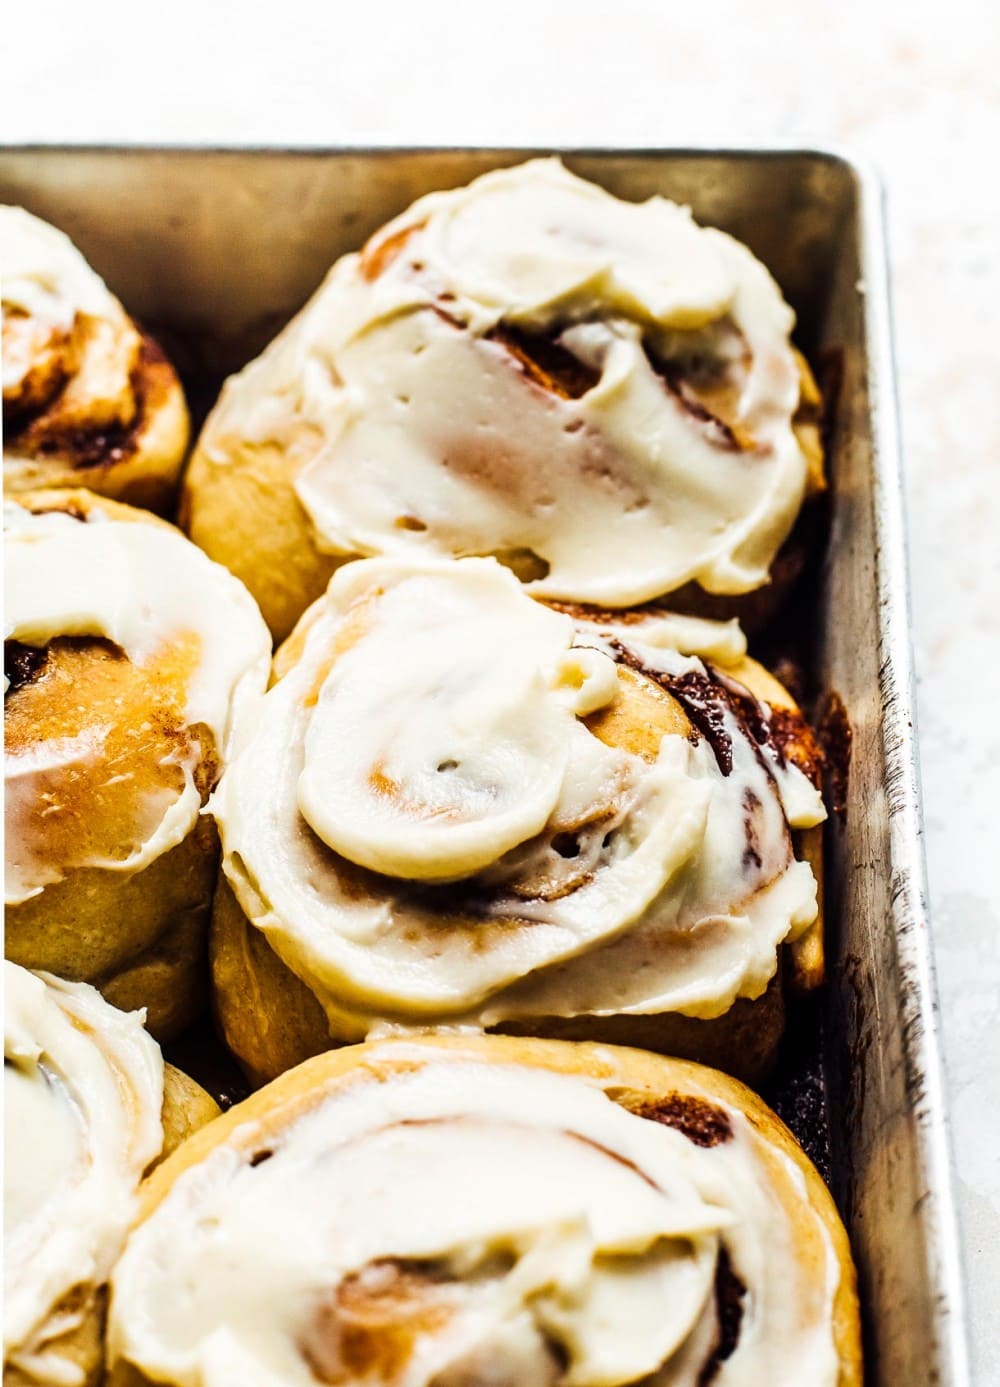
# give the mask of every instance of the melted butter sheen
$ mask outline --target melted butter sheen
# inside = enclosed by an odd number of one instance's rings
[[[16,503],[5,505],[5,637],[39,648],[67,636],[110,642],[113,650],[75,652],[53,648],[50,668],[11,699],[5,718],[6,901],[18,904],[80,866],[136,872],[184,839],[196,822],[202,801],[194,777],[200,756],[213,752],[224,757],[234,741],[239,721],[264,688],[270,640],[255,604],[239,582],[173,529],[96,517],[84,524],[56,512],[34,515]],[[129,702],[140,709],[146,726],[123,725],[120,709]],[[199,744],[199,726],[210,732],[213,746]],[[73,661],[88,661],[78,680],[73,679]],[[74,701],[73,687],[87,690],[82,704]]]
[[[697,227],[688,211],[660,198],[629,204],[572,175],[553,159],[488,174],[465,188],[426,196],[384,230],[364,254],[340,260],[309,305],[260,358],[228,383],[199,443],[204,456],[217,467],[270,446],[295,459],[295,489],[312,522],[318,547],[338,555],[528,553],[537,569],[531,587],[539,595],[619,606],[648,600],[694,581],[713,592],[738,593],[760,586],[802,503],[808,468],[790,423],[799,399],[799,376],[788,339],[794,318],[772,278],[746,247],[719,231]],[[727,401],[730,433],[710,424],[654,366],[654,359],[688,370],[692,361],[712,361],[720,379],[710,388]],[[555,350],[587,388],[563,389],[506,344],[506,330],[541,338],[542,359]]]
[[[520,1067],[431,1061],[411,1072],[346,1086],[267,1137],[268,1159],[250,1161],[255,1134],[246,1128],[178,1178],[164,1200],[131,1237],[113,1276],[110,1359],[137,1365],[156,1381],[213,1387],[238,1381],[261,1387],[360,1382],[411,1387],[556,1387],[614,1387],[641,1379],[665,1387],[696,1387],[719,1334],[713,1278],[722,1245],[745,1283],[754,1312],[725,1367],[729,1385],[833,1387],[838,1375],[829,1317],[838,1272],[826,1232],[806,1205],[792,1218],[802,1190],[781,1157],[768,1169],[740,1113],[728,1113],[734,1136],[713,1150],[696,1147],[678,1132],[625,1111],[583,1080]]]
[[[738,630],[664,616],[637,627],[583,622],[535,603],[511,574],[493,560],[411,561],[380,559],[341,567],[294,639],[301,654],[265,696],[253,737],[225,774],[211,804],[224,840],[224,869],[249,919],[318,997],[339,1032],[361,1037],[380,1024],[414,1027],[441,1020],[488,1026],[515,1017],[679,1010],[717,1016],[739,996],[758,996],[775,970],[777,946],[816,919],[816,885],[809,866],[794,859],[789,828],[819,822],[823,804],[799,771],[768,759],[731,713],[719,712],[733,751],[728,775],[677,707],[656,724],[664,700],[635,704],[637,676],[617,662],[626,645],[640,667],[708,680],[705,664],[676,643],[739,659],[743,646]]]
[[[119,1013],[86,984],[70,984],[5,962],[4,1362],[16,1364],[41,1383],[73,1383],[72,1369],[59,1357],[57,1338],[80,1322],[80,1307],[68,1313],[59,1304],[72,1289],[95,1290],[106,1278],[135,1208],[135,1194],[142,1171],[161,1149],[162,1063],[158,1047],[142,1028],[140,1013]]]

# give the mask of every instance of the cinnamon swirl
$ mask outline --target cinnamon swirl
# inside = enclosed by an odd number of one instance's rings
[[[142,1212],[113,1275],[108,1342],[111,1386],[229,1387],[232,1383],[407,1385],[411,1387],[612,1387],[641,1381],[652,1387],[861,1387],[856,1281],[844,1231],[822,1181],[785,1128],[754,1094],[712,1070],[624,1049],[494,1037],[377,1042],[323,1056],[289,1073],[207,1128],[153,1174],[144,1191]]]
[[[493,559],[411,562],[381,558],[344,565],[275,659],[274,678],[250,738],[223,776],[211,806],[222,833],[224,875],[213,914],[212,955],[216,1007],[227,1042],[256,1081],[265,1080],[335,1042],[360,1040],[380,1029],[458,1026],[617,1040],[708,1058],[735,1072],[760,1073],[771,1060],[781,1030],[779,951],[788,942],[804,986],[822,976],[822,943],[815,875],[792,834],[816,835],[825,813],[816,784],[818,752],[804,719],[779,683],[747,657],[739,628],[658,613],[560,612],[537,602]]]
[[[18,207],[0,206],[0,259],[3,265],[3,382],[4,484],[7,492],[79,486],[137,505],[165,511],[172,506],[189,432],[187,409],[177,375],[154,340],[139,329],[65,234]]]
[[[355,254],[338,261],[313,299],[259,359],[229,381],[199,440],[186,483],[183,517],[193,539],[245,580],[279,640],[322,590],[335,566],[349,556],[499,556],[541,597],[624,607],[674,593],[690,605],[720,594],[733,613],[738,595],[762,589],[780,551],[777,574],[790,581],[799,559],[783,549],[805,498],[824,485],[816,384],[789,339],[795,317],[769,273],[744,245],[718,230],[699,227],[686,210],[660,198],[629,204],[568,173],[556,160],[539,160],[484,176],[465,188],[425,196]]]
[[[106,1280],[137,1207],[137,1189],[147,1167],[219,1112],[212,1100],[187,1077],[163,1064],[157,1044],[143,1031],[141,1014],[116,1011],[89,985],[70,983],[5,962],[4,1387],[51,1384],[55,1387],[88,1387],[102,1380]]]
[[[258,610],[239,582],[163,521],[83,491],[27,493],[6,505],[5,747],[6,949],[15,962],[96,984],[112,1002],[127,1009],[147,1007],[151,1031],[161,1038],[179,1031],[203,1005],[206,988],[204,938],[218,863],[217,835],[201,811],[232,748],[245,710],[258,699],[266,681],[270,642]]]

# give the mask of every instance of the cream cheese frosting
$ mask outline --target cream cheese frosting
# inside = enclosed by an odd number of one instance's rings
[[[19,207],[0,206],[4,482],[7,492],[81,485],[164,512],[171,508],[189,433],[189,420],[180,381],[156,343],[133,320],[65,234]]]
[[[695,582],[713,593],[741,593],[761,586],[807,492],[809,469],[792,425],[800,394],[799,370],[789,340],[794,317],[773,279],[747,248],[723,232],[695,224],[688,210],[657,196],[641,204],[622,202],[549,159],[487,174],[466,187],[425,196],[384,229],[364,253],[339,260],[311,302],[256,362],[228,382],[198,444],[203,459],[222,468],[265,447],[286,454],[318,548],[333,555],[501,555],[520,565],[536,595],[620,606],[641,602]],[[684,382],[690,376],[732,396],[733,425],[713,417]],[[546,364],[555,355],[580,381],[565,390],[545,381]]]
[[[53,395],[60,397],[61,428],[70,435],[80,428],[125,428],[133,422],[140,407],[132,382],[142,346],[140,334],[122,307],[65,233],[18,207],[0,206],[0,256],[4,326],[3,385],[5,411],[42,407]],[[5,432],[4,460],[6,485],[22,490],[50,479],[54,469],[72,486],[72,472],[54,456],[36,456],[32,447],[20,445],[8,422]]]
[[[176,1178],[163,1200],[134,1230],[114,1274],[109,1330],[109,1362],[135,1364],[151,1379],[193,1387],[361,1382],[416,1387],[555,1387],[612,1387],[640,1380],[663,1387],[698,1387],[721,1338],[717,1281],[723,1267],[743,1289],[738,1333],[712,1379],[720,1387],[835,1386],[839,1372],[830,1321],[840,1273],[828,1233],[805,1199],[803,1176],[776,1150],[763,1159],[753,1130],[740,1111],[716,1108],[728,1138],[707,1150],[673,1128],[626,1111],[585,1079],[518,1065],[434,1061],[414,1046],[413,1067],[348,1083],[257,1138],[252,1121]]]
[[[264,697],[254,733],[224,775],[210,806],[220,826],[227,876],[247,917],[318,997],[339,1032],[359,1038],[378,1025],[495,1024],[518,1016],[677,1011],[718,1016],[739,996],[758,997],[775,971],[777,945],[806,929],[817,915],[816,884],[808,864],[795,860],[789,829],[818,823],[825,814],[817,791],[774,745],[757,741],[723,700],[716,711],[729,763],[683,718],[643,756],[600,739],[587,720],[619,706],[623,654],[669,686],[695,682],[717,690],[702,659],[677,650],[675,640],[740,657],[739,629],[655,615],[644,621],[587,621],[538,605],[495,560],[419,561],[360,561],[340,569],[293,639],[300,653]]]
[[[93,637],[109,641],[136,665],[145,664],[176,642],[187,641],[196,651],[186,689],[185,723],[195,732],[192,754],[184,760],[182,790],[148,795],[148,803],[137,802],[133,847],[124,857],[52,861],[39,805],[52,803],[52,789],[79,768],[100,760],[106,730],[97,724],[78,737],[45,737],[28,746],[5,749],[7,903],[25,901],[75,867],[92,866],[136,872],[185,838],[197,820],[202,801],[193,776],[198,754],[197,728],[206,728],[223,758],[236,748],[239,729],[264,689],[271,641],[253,600],[238,581],[179,534],[166,526],[108,519],[93,511],[85,523],[58,511],[35,514],[14,502],[5,505],[5,639],[40,648],[57,637]]]
[[[18,309],[56,327],[70,329],[78,312],[119,323],[125,316],[120,304],[69,238],[63,232],[19,207],[0,205],[0,262],[3,268],[2,297],[4,305]],[[8,384],[6,370],[15,363],[5,363],[4,383]]]
[[[88,1304],[85,1297],[60,1305],[77,1287],[90,1294],[106,1280],[137,1206],[136,1193],[143,1170],[161,1152],[163,1068],[158,1045],[144,1032],[141,1013],[122,1013],[105,1002],[92,987],[30,972],[5,960],[4,1363],[12,1363],[37,1381],[73,1387],[81,1378],[72,1364],[60,1356],[58,1339],[79,1325]]]

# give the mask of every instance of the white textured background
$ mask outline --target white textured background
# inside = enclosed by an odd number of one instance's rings
[[[149,7],[102,0],[29,0],[8,8],[4,30],[3,137],[9,141],[375,142],[645,144],[773,139],[836,142],[874,162],[888,185],[906,466],[930,883],[973,1330],[973,1356],[978,1387],[1000,1387],[1000,834],[993,776],[1000,776],[1000,337],[1000,5],[994,0],[753,0],[616,0],[463,0],[266,0],[177,0]]]

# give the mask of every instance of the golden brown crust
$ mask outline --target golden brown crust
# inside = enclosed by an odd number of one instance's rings
[[[6,909],[6,955],[23,966],[95,984],[112,1003],[126,1010],[146,1006],[148,1028],[161,1041],[177,1035],[205,1006],[208,984],[205,938],[218,867],[218,835],[211,821],[201,817],[185,840],[136,873],[100,867],[78,867],[34,897]],[[52,642],[56,650],[42,675],[10,695],[4,704],[8,746],[47,727],[50,734],[94,717],[105,706],[112,742],[118,730],[118,773],[129,772],[115,791],[83,783],[63,797],[62,812],[49,826],[78,845],[84,835],[99,841],[101,855],[115,856],[115,844],[130,841],[133,788],[179,772],[166,758],[196,733],[200,742],[195,780],[204,801],[218,776],[218,760],[207,728],[188,730],[170,710],[171,679],[178,671],[159,667],[138,677],[127,658],[108,653],[102,641]],[[78,488],[27,493],[16,500],[32,512],[64,511],[80,521],[95,515],[121,522],[166,525],[165,521]]]
[[[108,640],[85,637],[55,637],[44,648],[44,661],[23,684],[7,692],[4,718],[5,746],[8,754],[27,754],[40,743],[66,738],[81,741],[93,728],[101,728],[101,754],[50,784],[52,792],[45,817],[45,841],[54,861],[66,864],[85,856],[92,860],[119,861],[127,859],[134,843],[133,822],[139,795],[180,796],[185,786],[184,763],[200,756],[205,730],[188,727],[185,715],[185,692],[202,655],[196,638],[180,638],[139,666]],[[207,773],[211,766],[211,756],[201,763]]]
[[[793,347],[793,352],[799,372],[800,391],[799,404],[793,420],[793,428],[809,467],[807,482],[807,497],[826,490],[825,462],[822,434],[824,403],[822,394],[808,361],[801,352]]]
[[[213,909],[209,938],[213,1009],[222,1038],[254,1086],[259,1087],[297,1064],[340,1043],[332,1037],[326,1016],[316,997],[273,951],[262,932],[249,923],[224,875],[220,873]]]
[[[348,1047],[319,1056],[286,1073],[191,1138],[182,1149],[156,1169],[143,1187],[140,1223],[156,1209],[179,1176],[223,1144],[249,1156],[336,1089],[349,1084],[383,1080],[444,1055],[451,1059],[498,1064],[532,1065],[559,1073],[583,1076],[600,1084],[610,1097],[657,1120],[684,1110],[691,1098],[698,1106],[722,1104],[743,1112],[759,1141],[758,1154],[778,1174],[777,1160],[790,1159],[802,1176],[804,1197],[824,1225],[841,1271],[833,1309],[834,1341],[841,1363],[838,1387],[862,1387],[862,1367],[856,1279],[847,1236],[827,1188],[791,1133],[761,1099],[737,1080],[699,1065],[631,1049],[512,1037],[427,1036],[414,1041],[390,1040]],[[141,1374],[112,1372],[114,1387],[147,1382]]]
[[[167,1159],[192,1135],[220,1115],[221,1110],[213,1098],[194,1080],[171,1064],[164,1064],[164,1091],[162,1111],[164,1138],[160,1161]]]
[[[98,868],[82,868],[35,897],[6,909],[6,955],[28,968],[50,971],[74,981],[92,982],[112,1004],[126,1010],[145,1006],[149,1031],[161,1042],[177,1036],[204,1008],[208,984],[204,943],[218,867],[218,837],[213,825],[202,817],[187,839],[136,874],[118,873]]]
[[[794,834],[796,857],[809,863],[817,884],[817,894],[820,910],[816,920],[789,946],[788,984],[790,991],[799,997],[813,992],[823,985],[826,975],[823,901],[825,897],[824,846],[822,826]]]
[[[10,499],[33,514],[63,512],[76,519],[86,521],[91,515],[123,523],[137,523],[150,524],[176,532],[177,527],[160,517],[145,510],[105,496],[83,486],[45,488],[18,493]]]
[[[274,445],[244,446],[225,464],[214,463],[199,443],[186,470],[178,522],[193,541],[242,580],[256,600],[276,642],[284,640],[308,606],[322,595],[335,569],[347,560],[320,553],[315,544],[311,524],[293,489],[295,464]]]
[[[784,1028],[785,1011],[781,966],[762,996],[753,1000],[740,998],[719,1018],[705,1020],[676,1013],[585,1017],[554,1017],[522,1022],[506,1022],[495,1033],[524,1037],[532,1036],[574,1042],[586,1042],[640,1048],[656,1054],[673,1056],[727,1071],[746,1083],[760,1085],[773,1069]]]

